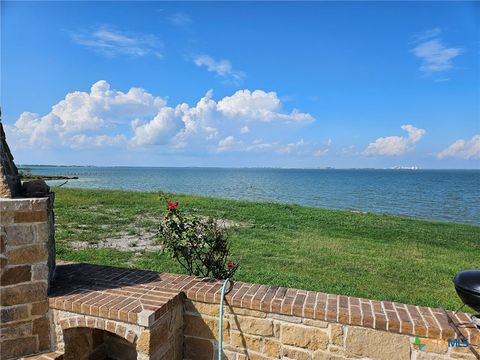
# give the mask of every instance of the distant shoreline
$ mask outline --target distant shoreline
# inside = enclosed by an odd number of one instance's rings
[[[476,171],[480,172],[480,169],[472,168],[417,168],[403,167],[381,168],[347,168],[325,167],[304,167],[306,168],[298,167],[250,167],[246,166],[242,167],[203,166],[144,166],[122,165],[110,165],[106,166],[100,165],[47,165],[43,164],[37,165],[28,164],[26,165],[22,164],[17,166],[19,170],[31,168],[73,168],[136,168],[140,169],[144,168],[153,169],[225,169],[229,170],[240,169],[253,169],[251,170],[259,169],[266,170],[264,169],[281,170],[327,170],[368,170],[377,171],[381,170],[383,171],[387,170],[394,171]]]

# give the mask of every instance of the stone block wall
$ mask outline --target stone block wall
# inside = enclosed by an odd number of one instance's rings
[[[447,331],[442,335],[441,327],[437,325],[430,329],[431,337],[419,337],[410,335],[413,329],[401,333],[402,326],[406,329],[412,325],[411,319],[398,324],[391,322],[391,328],[378,324],[376,329],[373,323],[362,326],[352,325],[351,317],[343,323],[333,320],[328,320],[325,313],[324,320],[317,320],[303,316],[306,314],[289,315],[274,313],[269,310],[263,311],[226,304],[224,309],[223,358],[230,360],[269,360],[278,359],[317,360],[365,359],[386,360],[438,360],[461,359],[475,360],[475,356],[466,348],[456,347],[448,347],[446,337],[456,337],[453,332]],[[213,302],[195,301],[187,298],[184,302],[185,313],[184,318],[184,359],[216,360],[218,355],[218,323],[219,305]],[[478,337],[469,339],[478,346]],[[426,345],[420,349],[419,342]],[[366,319],[362,313],[361,318]]]
[[[51,349],[49,310],[47,292],[55,264],[55,256],[53,220],[53,195],[45,198],[34,198],[0,199],[0,343],[0,359],[17,358],[21,356]]]
[[[146,329],[141,332],[137,341],[137,351],[139,355],[139,360],[141,355],[143,359],[156,360],[179,360],[183,359],[183,308],[181,302],[162,316],[154,325]]]

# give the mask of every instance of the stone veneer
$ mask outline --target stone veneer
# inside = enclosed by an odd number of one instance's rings
[[[52,349],[50,334],[49,309],[47,295],[48,285],[55,266],[53,228],[53,195],[43,198],[32,198],[0,199],[0,343],[0,359],[16,358],[23,355]]]
[[[355,326],[330,321],[318,320],[292,315],[283,315],[238,307],[228,306],[225,310],[226,316],[223,340],[224,357],[233,360],[255,359],[259,360],[278,359],[319,360],[364,359],[399,360],[403,359],[442,360],[457,358],[468,359],[476,359],[467,349],[449,349],[438,341],[421,351],[412,344],[415,337],[410,334],[401,334],[395,331],[378,330],[371,327]],[[205,359],[212,360],[216,356],[218,312],[219,306],[215,304],[185,300],[185,359]]]

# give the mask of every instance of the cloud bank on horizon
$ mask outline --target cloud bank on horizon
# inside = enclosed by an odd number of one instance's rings
[[[316,121],[312,115],[294,108],[290,111],[284,110],[284,105],[276,93],[259,90],[240,90],[217,101],[213,99],[213,90],[208,91],[193,107],[184,102],[170,107],[165,98],[154,95],[143,89],[134,87],[125,92],[113,89],[106,80],[99,80],[91,86],[90,92],[76,91],[66,94],[65,98],[53,106],[48,114],[42,115],[24,111],[13,125],[6,125],[6,129],[16,148],[54,148],[63,147],[75,149],[120,147],[130,150],[161,147],[167,152],[192,151],[207,153],[242,152],[270,152],[278,154],[298,154],[306,156],[325,156],[330,150],[331,138],[324,144],[308,142],[301,138],[293,142],[283,143],[279,141],[267,142],[257,138],[253,139],[257,134],[251,134],[256,124],[266,125],[270,131],[289,131],[289,127],[308,126]],[[392,136],[380,137],[369,144],[361,154],[365,156],[399,156],[415,150],[415,146],[426,134],[426,130],[405,123],[400,128],[407,132],[407,136]],[[436,154],[437,158],[455,157],[466,159],[480,159],[480,134],[467,141],[460,139]],[[129,127],[131,131],[125,131],[125,126]]]
[[[215,102],[212,89],[193,106],[183,103],[168,107],[166,99],[152,94],[141,88],[132,88],[125,92],[112,89],[108,81],[100,80],[93,84],[89,92],[75,91],[66,95],[64,99],[54,105],[49,113],[44,115],[28,112],[23,112],[13,126],[6,126],[16,143],[28,147],[47,147],[60,145],[75,148],[123,145],[131,149],[141,147],[164,145],[170,150],[185,148],[192,142],[201,143],[204,150],[224,151],[232,147],[228,144],[234,137],[226,132],[233,131],[240,136],[251,132],[247,124],[266,123],[273,128],[280,124],[287,127],[293,124],[307,124],[315,121],[312,115],[300,111],[294,108],[290,112],[283,110],[283,104],[275,92],[266,92],[262,90],[240,90]],[[113,132],[125,125],[131,126],[131,134]],[[259,147],[251,145],[237,149],[246,152]]]

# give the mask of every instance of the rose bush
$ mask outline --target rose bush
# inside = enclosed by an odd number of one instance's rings
[[[179,203],[176,201],[171,201],[165,196],[166,206],[160,225],[159,232],[159,240],[162,245],[164,250],[170,253],[190,275],[223,279],[230,275],[231,276],[239,265],[230,261],[227,265],[227,258],[229,254],[230,245],[225,225],[209,217],[205,218],[190,214],[183,213],[179,208]]]

